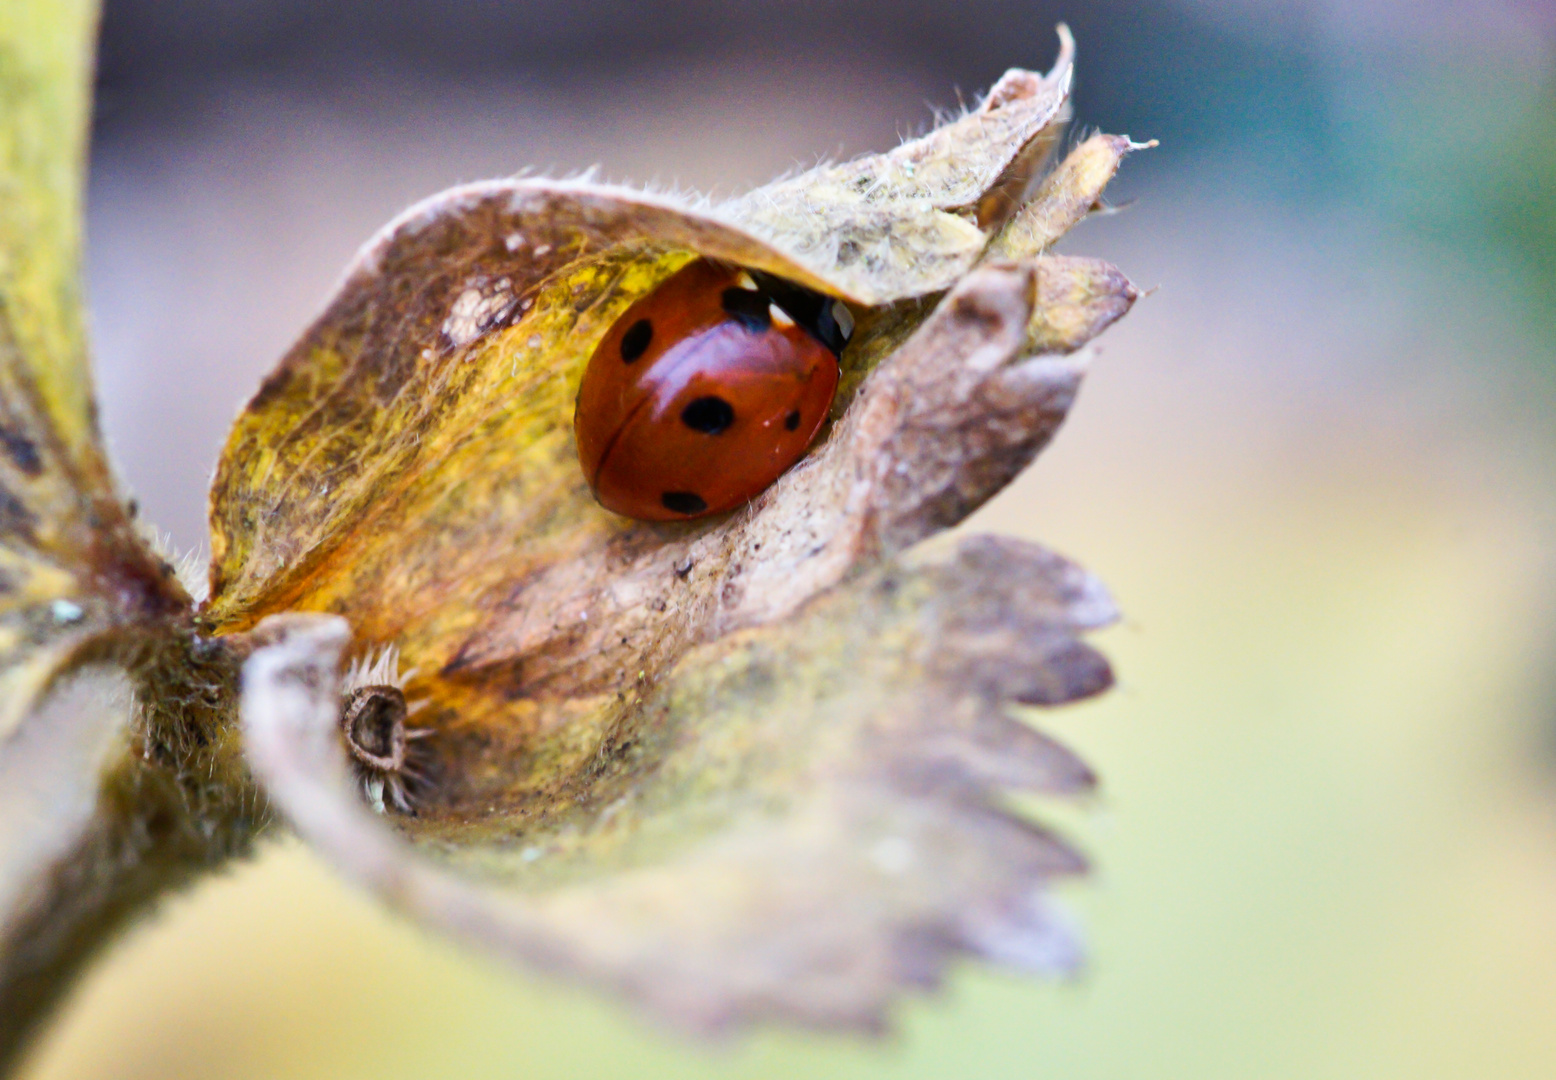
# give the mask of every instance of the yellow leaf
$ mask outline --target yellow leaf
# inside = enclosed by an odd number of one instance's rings
[[[163,566],[144,549],[115,493],[98,437],[87,359],[79,279],[81,199],[96,5],[85,0],[16,0],[0,8],[0,741],[16,728],[37,695],[80,648],[115,623],[161,615],[180,606],[181,590],[167,584]]]
[[[131,670],[167,646],[168,630],[179,620],[188,626],[190,602],[168,566],[142,542],[114,487],[100,442],[88,368],[79,277],[81,200],[96,5],[85,0],[9,0],[0,6],[0,1070],[63,991],[78,963],[143,899],[177,877],[190,845],[178,842],[191,805],[160,770],[177,755],[132,754]],[[145,854],[170,834],[175,838],[156,855]]]

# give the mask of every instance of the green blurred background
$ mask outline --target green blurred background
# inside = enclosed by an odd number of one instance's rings
[[[1104,339],[1075,413],[1051,451],[967,526],[1037,538],[1091,566],[1114,588],[1127,620],[1100,638],[1121,676],[1113,694],[1040,718],[1097,766],[1105,783],[1090,805],[1037,807],[1095,857],[1098,874],[1064,894],[1091,946],[1090,965],[1076,982],[1044,985],[965,966],[942,997],[903,1008],[898,1035],[879,1043],[768,1031],[712,1049],[660,1033],[612,1002],[499,968],[387,915],[290,842],[166,905],[94,970],[35,1056],[27,1076],[42,1078],[664,1077],[1545,1078],[1556,1075],[1556,12],[1539,0],[1164,0],[1134,3],[577,1],[108,0],[91,200],[90,275],[105,421],[126,482],[182,548],[201,544],[204,486],[232,412],[317,307],[356,245],[406,202],[453,182],[532,166],[732,192],[797,164],[889,146],[1015,65],[1047,66],[1059,17],[1080,39],[1077,122],[1164,143],[1130,160],[1114,194],[1126,211],[1082,225],[1066,249],[1108,256],[1154,293]]]

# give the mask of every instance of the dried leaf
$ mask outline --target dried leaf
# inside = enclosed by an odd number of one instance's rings
[[[220,462],[212,496],[212,623],[222,630],[240,629],[268,612],[302,605],[323,560],[350,561],[331,549],[352,533],[362,533],[390,492],[433,470],[455,473],[454,457],[482,453],[472,438],[504,447],[503,477],[536,477],[506,496],[517,515],[549,518],[556,471],[570,452],[548,437],[571,409],[580,371],[594,344],[626,306],[697,254],[754,267],[875,307],[943,292],[975,265],[1000,217],[979,228],[976,203],[1033,169],[1033,147],[1051,143],[1071,77],[1068,47],[1049,77],[1012,70],[969,115],[891,152],[771,185],[723,207],[703,208],[622,188],[520,179],[469,185],[432,197],[388,225],[359,255],[336,299],[267,381],[236,424]],[[857,374],[895,342],[866,328],[845,360]],[[912,306],[886,329],[907,330],[923,312]],[[512,521],[514,535],[532,532],[525,521]]]
[[[395,903],[534,962],[621,990],[672,1021],[703,1029],[772,1015],[820,1025],[878,1025],[896,992],[934,979],[954,950],[1046,967],[1072,954],[1039,896],[1047,879],[1081,866],[1062,843],[995,808],[1002,785],[1071,793],[1090,784],[1084,765],[1002,712],[1012,700],[1056,704],[1104,688],[1108,669],[1075,635],[1112,617],[1101,587],[1055,556],[1003,542],[976,541],[945,562],[900,552],[969,514],[1027,465],[1064,419],[1086,366],[1074,352],[1131,306],[1137,290],[1107,263],[1030,251],[1035,225],[1078,220],[1112,170],[1069,162],[1024,206],[1066,111],[1068,40],[1054,74],[1008,73],[975,111],[896,151],[788,179],[718,208],[583,183],[507,181],[454,189],[402,215],[363,251],[334,299],[235,424],[212,491],[213,573],[205,624],[258,650],[245,670],[244,717],[258,772],[294,825]],[[717,257],[789,277],[848,300],[857,320],[831,422],[809,456],[739,512],[671,525],[626,521],[595,504],[576,461],[571,412],[582,368],[601,337],[629,305],[695,256]],[[366,747],[350,735],[355,765],[344,767],[336,662],[350,635],[354,694],[381,693],[430,737]]]
[[[1052,878],[1082,870],[1081,859],[1052,835],[1000,808],[996,788],[1071,794],[1089,789],[1093,777],[1075,757],[1006,713],[1012,701],[1053,704],[1098,692],[1110,683],[1107,664],[1074,635],[1112,619],[1112,605],[1096,581],[1053,555],[1014,541],[965,542],[950,558],[897,562],[818,598],[789,620],[729,635],[690,651],[660,680],[618,710],[587,778],[567,803],[521,829],[476,825],[463,831],[464,844],[410,847],[392,836],[349,792],[338,738],[335,657],[348,641],[344,623],[327,617],[283,616],[265,626],[283,642],[257,652],[245,669],[244,712],[255,763],[296,826],[321,850],[404,909],[523,960],[615,987],[672,1022],[703,1030],[770,1016],[820,1026],[878,1027],[903,986],[932,986],[957,950],[1047,971],[1074,964],[1077,949],[1043,895]]]
[[[1054,243],[1099,206],[1102,193],[1128,153],[1157,146],[1156,142],[1136,143],[1126,137],[1097,133],[1077,147],[1044,181],[1030,202],[1009,220],[989,245],[989,256],[1007,258],[1029,257],[1044,254]]]

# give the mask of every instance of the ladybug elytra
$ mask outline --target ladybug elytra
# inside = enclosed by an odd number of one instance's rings
[[[642,520],[680,520],[732,509],[760,493],[803,455],[828,415],[840,376],[839,356],[853,330],[853,319],[842,302],[767,274],[700,259],[690,263],[626,310],[601,340],[584,371],[573,421],[580,460],[594,496],[609,510]]]

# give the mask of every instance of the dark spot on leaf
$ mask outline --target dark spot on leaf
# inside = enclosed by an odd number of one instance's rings
[[[9,491],[0,488],[0,537],[9,536],[23,538],[29,542],[33,540],[37,522],[35,516],[22,501]]]
[[[771,326],[771,317],[769,311],[770,300],[766,295],[760,292],[731,286],[722,293],[721,304],[725,312],[749,331],[754,333],[767,331]]]
[[[802,415],[797,410],[789,412],[785,419],[784,425],[787,430],[792,432],[798,429]]]
[[[26,475],[35,477],[41,474],[43,466],[36,445],[23,433],[0,427],[0,446],[18,468]]]
[[[639,319],[627,330],[621,341],[621,353],[623,361],[629,364],[640,358],[646,350],[652,339],[653,333],[651,322],[647,319]]]
[[[665,508],[677,513],[688,515],[699,514],[707,509],[707,504],[699,495],[689,492],[666,492],[662,494],[661,501]]]
[[[717,435],[729,428],[735,419],[734,410],[730,403],[717,396],[704,396],[694,400],[684,408],[681,414],[682,422],[694,430],[711,435]]]

